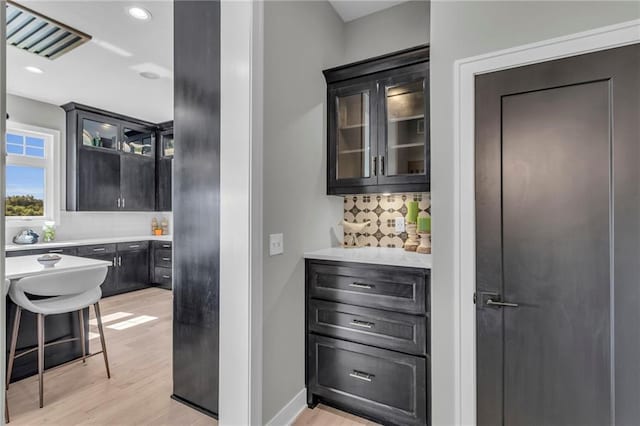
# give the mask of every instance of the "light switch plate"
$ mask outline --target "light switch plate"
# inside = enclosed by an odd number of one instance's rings
[[[399,217],[395,219],[395,232],[398,234],[404,232],[405,232],[405,218],[403,217]]]
[[[277,234],[269,234],[269,255],[272,256],[283,254],[284,250],[283,241],[283,236],[282,232]]]

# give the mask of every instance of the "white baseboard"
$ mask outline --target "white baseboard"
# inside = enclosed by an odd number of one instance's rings
[[[296,419],[306,406],[306,388],[303,388],[265,425],[270,426],[290,426]]]

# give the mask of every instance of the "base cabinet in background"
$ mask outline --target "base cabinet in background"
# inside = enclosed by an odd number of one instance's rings
[[[149,241],[138,241],[140,242],[122,243],[117,244],[118,255],[117,264],[118,293],[123,293],[148,287],[149,281]]]
[[[172,243],[164,241],[152,241],[151,246],[151,282],[159,286],[159,287],[171,290],[172,288],[172,281],[173,275],[172,271],[173,261]]]
[[[7,257],[47,254],[63,254],[107,261],[111,263],[105,280],[101,287],[104,298],[114,295],[142,289],[158,284],[164,288],[171,289],[171,251],[172,243],[164,241],[136,241],[131,242],[85,245],[73,247],[13,251],[6,252]],[[155,265],[155,247],[163,250],[161,258],[167,258],[167,249],[169,254],[169,264]]]

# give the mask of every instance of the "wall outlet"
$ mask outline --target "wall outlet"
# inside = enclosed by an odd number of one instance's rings
[[[284,250],[283,241],[283,233],[277,234],[269,234],[269,255],[272,256],[283,254]]]
[[[399,217],[395,219],[395,230],[396,234],[398,234],[404,232],[405,232],[405,218],[403,217]]]

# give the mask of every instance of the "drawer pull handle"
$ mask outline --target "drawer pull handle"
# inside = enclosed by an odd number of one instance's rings
[[[63,253],[63,249],[52,249],[47,252],[51,253]]]
[[[375,286],[368,284],[361,283],[355,282],[349,284],[350,287],[352,287],[366,289],[371,289]]]
[[[375,323],[358,320],[354,319],[349,324],[353,326],[370,329],[375,325]]]
[[[163,257],[162,260],[165,261],[171,261],[171,258],[167,257]]]
[[[132,244],[134,245],[129,245],[129,248],[138,248],[141,246],[138,244]]]
[[[104,251],[107,249],[103,247],[101,248],[94,248],[93,251],[95,252],[99,252]]]
[[[165,248],[171,248],[171,245],[167,244],[163,244],[162,247]]]
[[[166,279],[170,279],[172,277],[169,275],[163,275],[162,278]]]
[[[353,370],[353,372],[349,374],[349,376],[354,378],[368,382],[372,382],[373,375],[355,370]]]

